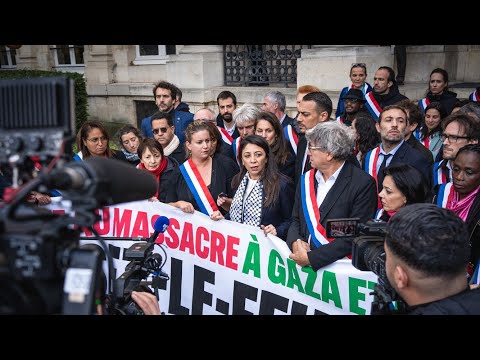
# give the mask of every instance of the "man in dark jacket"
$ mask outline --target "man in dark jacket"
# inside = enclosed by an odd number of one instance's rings
[[[326,121],[318,124],[306,133],[307,147],[312,169],[302,175],[297,186],[291,224],[287,236],[287,243],[292,252],[289,257],[301,266],[310,265],[315,272],[320,268],[328,265],[350,254],[352,247],[352,238],[342,238],[330,239],[325,237],[325,228],[327,219],[359,217],[361,223],[373,219],[377,206],[377,193],[374,179],[363,171],[348,161],[354,141],[353,130],[335,121]]]
[[[469,237],[465,223],[455,214],[451,211],[432,204],[419,203],[407,206],[399,210],[390,220],[387,225],[385,239],[386,275],[392,287],[407,304],[407,314],[416,315],[480,315],[480,289],[470,290],[466,276],[466,270],[470,255]]]
[[[376,121],[378,119],[379,115],[384,107],[395,104],[400,101],[408,98],[400,93],[395,78],[395,73],[393,69],[387,66],[382,66],[375,72],[374,79],[374,85],[373,90],[365,95],[366,106]]]

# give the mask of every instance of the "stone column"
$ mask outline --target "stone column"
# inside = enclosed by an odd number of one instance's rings
[[[116,65],[113,58],[112,45],[85,45],[84,57],[85,65],[85,78],[88,79],[88,85],[100,85],[98,84],[106,85],[112,83],[114,71]]]
[[[54,66],[52,50],[50,50],[50,45],[23,45],[18,49],[16,50],[17,54],[17,69],[27,69],[44,70],[51,71]]]

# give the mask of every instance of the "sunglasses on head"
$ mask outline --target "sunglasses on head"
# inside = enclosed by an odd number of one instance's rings
[[[167,127],[161,127],[163,128],[158,128],[152,129],[153,134],[157,135],[161,131],[162,133],[166,133],[168,129]]]

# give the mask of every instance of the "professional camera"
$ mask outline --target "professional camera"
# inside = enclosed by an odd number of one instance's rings
[[[42,78],[0,81],[0,176],[10,172],[12,186],[4,192],[4,201],[0,203],[0,314],[49,314],[53,313],[76,314],[98,314],[98,303],[106,299],[106,294],[115,291],[106,289],[106,281],[101,265],[104,255],[109,262],[109,277],[113,271],[113,261],[104,242],[92,226],[101,218],[94,211],[104,206],[125,202],[146,199],[154,195],[157,189],[157,183],[152,175],[116,160],[95,157],[86,161],[72,162],[73,129],[75,124],[73,81],[65,77]],[[63,204],[72,209],[64,214],[54,213],[27,201],[32,191],[47,192],[60,190]],[[103,248],[90,244],[79,246],[79,238],[83,228],[88,228],[96,235]],[[115,288],[115,281],[110,281],[111,287]]]
[[[384,247],[387,223],[381,220],[374,219],[364,223],[359,223],[359,218],[346,218],[342,219],[333,219],[327,220],[327,237],[352,237],[352,265],[356,268],[362,271],[371,271],[378,276],[378,282],[375,286],[373,294],[374,298],[372,304],[371,314],[396,314],[404,311],[405,304],[398,295],[389,283],[386,272],[386,257]]]

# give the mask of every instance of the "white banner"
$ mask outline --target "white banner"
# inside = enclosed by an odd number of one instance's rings
[[[290,250],[284,241],[272,235],[265,236],[262,229],[225,220],[215,222],[202,213],[187,214],[178,209],[162,203],[139,201],[103,208],[99,212],[103,219],[94,226],[101,236],[120,237],[150,237],[153,232],[153,225],[158,216],[167,216],[170,220],[170,225],[166,232],[157,238],[157,243],[164,244],[167,256],[163,270],[171,277],[159,291],[161,310],[168,314],[300,314],[369,314],[372,298],[370,294],[378,278],[373,272],[362,272],[353,267],[348,259],[340,260],[315,272],[309,267],[302,268],[289,259]],[[123,259],[123,249],[130,247],[132,241],[108,241],[116,269],[115,278],[121,274],[128,262]],[[154,252],[164,257],[163,252],[155,245]],[[59,212],[60,206],[52,204],[48,207]],[[84,236],[95,236],[87,232]]]

